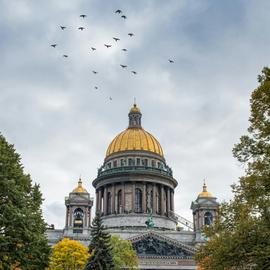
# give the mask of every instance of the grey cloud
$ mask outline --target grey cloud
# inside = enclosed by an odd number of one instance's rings
[[[26,1],[2,1],[0,11],[0,60],[0,130],[22,155],[25,168],[40,185],[45,198],[44,211],[46,219],[60,227],[64,225],[64,198],[76,186],[78,177],[81,173],[84,184],[93,196],[94,192],[91,182],[95,177],[97,168],[103,161],[107,146],[117,133],[127,127],[127,114],[135,96],[143,114],[143,126],[160,140],[168,162],[173,168],[175,178],[180,181],[176,194],[176,209],[179,214],[191,218],[190,204],[201,190],[203,178],[207,178],[209,190],[222,200],[231,198],[230,186],[244,171],[232,156],[231,149],[248,127],[249,95],[257,85],[256,78],[262,67],[270,63],[267,54],[270,37],[267,33],[269,2],[227,1],[223,3],[216,1],[105,1]],[[123,9],[129,18],[125,22],[113,13],[118,8]],[[110,51],[102,45],[107,42],[114,44]],[[77,16],[84,12],[89,16],[83,21]],[[121,40],[118,45],[111,39],[116,34]],[[128,64],[128,71],[120,68],[121,63]],[[86,31],[77,31],[79,25],[86,26]],[[138,71],[136,77],[129,73],[132,68]],[[55,50],[49,46],[54,42],[59,44]],[[68,26],[64,32],[59,29],[61,24]],[[93,53],[89,50],[92,45],[99,49]],[[174,58],[175,64],[169,64],[167,58]],[[131,39],[127,35],[129,31],[136,33]],[[121,51],[122,46],[129,48],[126,54]],[[63,52],[71,56],[63,60]],[[97,75],[91,74],[93,69],[99,71]],[[100,86],[97,91],[92,88],[96,85]]]

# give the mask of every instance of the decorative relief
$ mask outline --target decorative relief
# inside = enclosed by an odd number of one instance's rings
[[[160,240],[152,236],[151,235],[136,242],[132,243],[136,251],[138,256],[143,256],[141,257],[147,256],[178,257],[180,257],[186,259],[190,258],[194,255],[192,253],[187,251],[182,248],[172,244],[165,241]]]

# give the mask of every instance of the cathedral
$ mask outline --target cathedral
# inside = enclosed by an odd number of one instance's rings
[[[205,242],[201,229],[204,225],[211,225],[214,221],[217,213],[218,205],[217,199],[208,191],[205,182],[202,190],[191,204],[191,208],[193,216],[193,223],[175,213],[174,200],[175,189],[178,183],[173,175],[173,171],[167,163],[161,146],[157,139],[142,127],[142,113],[135,103],[128,113],[128,128],[118,134],[108,146],[103,164],[98,170],[96,179],[92,183],[95,190],[95,201],[83,186],[80,178],[77,187],[65,198],[66,212],[65,228],[60,230],[52,227],[47,230],[47,236],[51,245],[53,245],[65,237],[77,240],[87,245],[91,236],[91,210],[95,202],[95,209],[101,213],[104,224],[111,235],[117,235],[124,239],[130,240],[139,257],[139,269],[180,269],[185,270],[197,268],[194,259],[196,245]]]

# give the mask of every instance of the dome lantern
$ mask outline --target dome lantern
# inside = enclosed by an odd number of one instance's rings
[[[203,190],[203,191],[199,193],[198,198],[210,197],[214,197],[213,196],[209,191],[208,193],[207,186],[205,181],[204,179]]]
[[[141,119],[142,115],[139,108],[137,106],[135,102],[133,106],[130,110],[129,115],[128,113],[129,119],[129,128],[141,128]]]
[[[72,192],[75,193],[88,193],[86,189],[82,186],[82,182],[81,178],[79,178],[78,185]]]

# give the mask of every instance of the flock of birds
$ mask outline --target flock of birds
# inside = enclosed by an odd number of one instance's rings
[[[127,18],[127,16],[123,14],[122,10],[118,9],[114,13],[120,15],[122,19],[126,20]],[[120,40],[120,38],[116,37],[112,37],[112,38],[117,44]],[[104,46],[108,49],[112,47],[112,44],[109,44],[105,43]],[[127,69],[128,66],[123,64],[120,64],[120,67],[124,69]],[[78,16],[81,17],[79,18],[85,19],[87,16],[88,15],[82,14]],[[67,27],[66,26],[60,25],[60,29],[64,31]],[[80,26],[79,28],[78,26],[78,30],[81,31],[85,30],[85,27]],[[129,32],[128,35],[131,39],[134,35],[135,37],[134,33]],[[129,71],[134,75],[137,75],[137,71],[133,70]],[[50,45],[53,48],[55,48],[59,45],[55,43]],[[168,62],[172,64],[174,63],[174,60],[170,59],[168,59]],[[98,71],[94,70],[92,70],[92,72],[94,75],[98,74]],[[91,49],[93,52],[97,50],[97,48],[95,47],[91,47]],[[62,55],[64,58],[68,58],[69,56],[68,54],[64,54]],[[126,52],[129,50],[125,48],[120,49],[124,52]],[[94,86],[94,89],[98,90],[99,88],[98,86]],[[112,100],[112,97],[109,97],[110,100]]]

